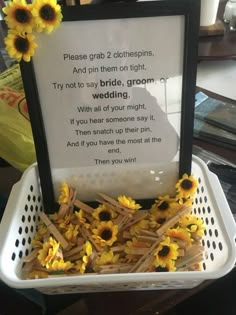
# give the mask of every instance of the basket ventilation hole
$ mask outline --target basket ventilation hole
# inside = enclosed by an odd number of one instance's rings
[[[28,232],[28,227],[26,225],[25,230],[26,235]]]
[[[18,247],[19,245],[19,240],[17,239],[15,243],[15,246]]]
[[[210,248],[210,242],[211,241],[207,240],[207,247]]]
[[[202,197],[200,197],[199,200],[200,203],[202,203]]]
[[[25,216],[23,215],[21,219],[24,224],[25,221]]]
[[[214,261],[214,256],[212,252],[210,255],[211,260]]]
[[[201,187],[201,191],[203,194],[204,190],[204,187],[202,185]]]
[[[22,245],[24,246],[26,242],[25,238],[23,238],[22,241]]]
[[[211,217],[211,222],[213,226],[215,222],[213,217]]]
[[[33,192],[33,186],[31,184],[30,188],[30,191]]]
[[[199,185],[201,182],[201,178],[198,178]]]
[[[210,214],[211,213],[211,209],[209,205],[207,208],[208,213]]]
[[[31,220],[31,216],[28,216],[28,221],[30,224]]]
[[[16,255],[17,254],[13,253],[11,259],[14,261],[16,257]]]
[[[198,204],[198,200],[199,199],[195,198],[195,204]]]
[[[22,227],[20,227],[18,231],[19,234],[22,234]]]
[[[210,224],[209,223],[209,222],[208,218],[205,218],[206,225]]]
[[[34,214],[33,218],[33,221],[36,222],[36,216]]]
[[[206,196],[204,196],[204,200],[206,204],[208,200]]]
[[[31,196],[29,194],[27,197],[28,202],[29,201],[31,200]]]
[[[216,244],[213,240],[212,245],[215,250],[216,248]]]
[[[32,200],[33,198],[33,202],[36,202],[36,196],[33,196]]]
[[[215,236],[218,237],[219,233],[218,235],[218,230],[216,228],[215,230],[214,233],[215,231]]]
[[[198,187],[196,191],[197,193],[198,195],[200,191],[199,192],[199,188]]]
[[[35,209],[37,212],[38,210],[38,206],[36,204]]]
[[[202,207],[202,212],[204,215],[206,211],[205,207]]]
[[[218,245],[221,252],[223,250],[223,246],[221,242],[218,243]]]
[[[41,200],[41,197],[39,195],[38,197],[38,202],[42,201]]]
[[[212,235],[213,234],[211,229],[209,229],[209,234],[211,238]]]
[[[34,227],[32,226],[31,225],[30,230],[33,234],[34,230]]]
[[[32,204],[30,207],[30,211],[33,212],[34,208]]]
[[[19,258],[22,258],[23,256],[23,252],[21,250],[19,253]]]
[[[31,237],[29,237],[28,240],[28,244],[31,244]]]
[[[25,255],[26,257],[29,253],[29,250],[27,249],[26,248]]]
[[[202,245],[205,246],[205,242],[206,241],[202,240]]]
[[[27,213],[28,210],[28,205],[25,205],[25,208],[24,208]]]
[[[206,265],[203,261],[203,269],[206,270]]]

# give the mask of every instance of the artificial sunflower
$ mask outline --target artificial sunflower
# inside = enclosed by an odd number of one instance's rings
[[[198,182],[192,175],[188,176],[187,174],[184,174],[182,178],[178,181],[176,185],[177,193],[178,198],[183,198],[187,199],[195,194],[196,191],[198,186]]]
[[[78,225],[76,225],[70,224],[67,229],[65,233],[65,236],[67,240],[74,244],[76,244],[78,232]]]
[[[191,234],[184,228],[178,226],[177,228],[168,229],[165,234],[171,238],[175,238],[174,239],[182,241],[186,243],[186,245],[191,245],[193,240],[191,238]]]
[[[166,217],[170,217],[174,215],[176,212],[180,210],[181,206],[176,200],[175,198],[171,198],[169,195],[159,196],[158,198],[155,202],[151,209],[151,212],[156,210],[166,215]]]
[[[156,229],[166,222],[166,220],[170,217],[170,213],[168,212],[161,212],[156,209],[156,204],[155,206],[154,204],[150,210],[148,217],[149,221],[149,224],[152,229]]]
[[[63,183],[61,186],[60,191],[60,195],[58,199],[58,203],[61,204],[59,205],[67,203],[69,199],[69,187],[67,183]]]
[[[99,223],[98,222],[97,228],[96,228],[92,230],[93,234],[93,238],[94,238],[96,243],[100,244],[102,246],[110,246],[117,240],[118,226],[112,223],[114,222],[110,221],[103,221]]]
[[[41,32],[50,33],[54,30],[59,26],[62,19],[61,7],[58,5],[56,0],[35,0],[32,6],[32,10],[31,11],[33,16],[35,20],[35,23],[36,31]]]
[[[60,245],[56,240],[51,237],[50,237],[48,241],[44,242],[42,249],[39,250],[39,253],[37,257],[41,265],[44,266],[48,267],[52,260],[56,258],[58,251],[59,251]]]
[[[87,240],[83,247],[82,255],[83,255],[82,259],[77,261],[75,267],[75,269],[81,273],[82,274],[84,274],[88,268],[88,266],[90,262],[90,257],[92,254],[92,246],[90,242],[88,241]]]
[[[119,203],[123,206],[129,209],[136,210],[140,209],[141,207],[140,205],[136,203],[137,202],[130,197],[127,197],[123,195],[119,195],[117,199],[118,199]]]
[[[31,58],[34,54],[35,49],[37,45],[34,41],[35,38],[34,35],[28,33],[24,33],[18,34],[16,31],[10,30],[7,36],[4,40],[9,56],[16,59],[17,61],[21,61],[22,58],[25,62],[29,62]]]
[[[108,250],[110,251],[103,251],[100,256],[96,259],[96,264],[99,265],[113,264],[117,262],[119,258],[119,254],[114,254],[112,250]]]
[[[49,272],[53,272],[53,274],[59,273],[67,271],[73,267],[75,265],[69,261],[64,262],[64,260],[62,259],[59,260],[55,260],[50,263],[47,265],[47,269]]]
[[[171,272],[176,270],[175,263],[175,261],[174,260],[170,260],[166,262],[161,261],[155,258],[150,269],[150,271],[159,272]]]
[[[205,226],[203,220],[200,218],[193,215],[187,215],[179,219],[179,225],[187,229],[188,232],[193,233],[200,237],[202,237],[204,233]]]
[[[116,215],[113,210],[109,208],[105,205],[99,205],[94,211],[92,214],[95,219],[99,221],[111,221],[114,217],[115,219]]]
[[[154,253],[154,256],[156,260],[157,265],[166,264],[172,260],[176,260],[178,257],[178,250],[179,246],[177,244],[170,241],[170,237],[166,237],[164,241],[160,242],[160,243]]]
[[[137,223],[132,225],[130,229],[130,231],[129,229],[131,235],[135,235],[139,234],[141,229],[148,229],[149,225],[149,221],[147,220],[143,220],[145,219],[141,220]]]
[[[7,6],[3,8],[3,12],[6,14],[5,20],[9,28],[18,32],[19,33],[31,33],[34,25],[33,18],[31,12],[31,5],[27,4],[25,0],[14,0],[8,2]]]

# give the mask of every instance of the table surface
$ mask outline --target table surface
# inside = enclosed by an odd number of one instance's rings
[[[236,59],[236,31],[229,31],[229,25],[224,23],[226,31],[224,35],[211,36],[200,37],[199,39],[198,52],[198,56],[199,60],[209,60]],[[219,5],[218,14],[218,18],[223,21],[223,17],[226,1],[227,0],[222,0]]]

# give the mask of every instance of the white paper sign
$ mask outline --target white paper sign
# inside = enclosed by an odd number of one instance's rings
[[[83,200],[93,200],[97,191],[103,190],[112,195],[119,193],[129,194],[136,198],[148,198],[170,191],[170,179],[173,183],[173,187],[178,175],[180,120],[184,39],[184,16],[179,16],[154,17],[67,22],[63,22],[59,29],[54,32],[52,36],[37,35],[38,48],[33,60],[48,145],[51,168],[56,190],[61,182],[66,180],[69,184],[77,186]]]

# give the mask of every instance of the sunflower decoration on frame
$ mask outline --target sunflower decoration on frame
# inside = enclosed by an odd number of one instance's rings
[[[25,0],[11,0],[3,9],[5,16],[5,21],[8,27],[8,33],[5,39],[6,50],[11,58],[15,59],[19,62],[23,60],[28,63],[34,55],[37,44],[35,41],[35,37],[34,32],[41,32],[49,34],[57,28],[59,27],[62,19],[61,7],[58,5],[56,0],[35,0],[28,4]]]

